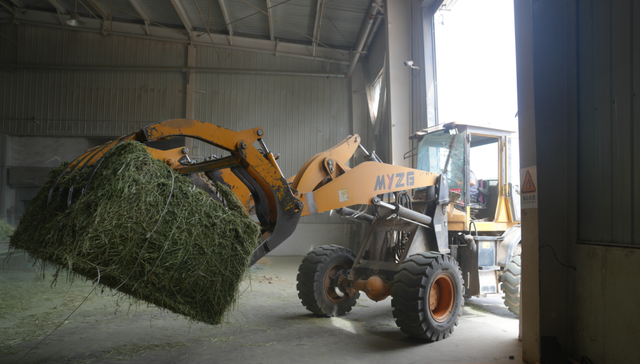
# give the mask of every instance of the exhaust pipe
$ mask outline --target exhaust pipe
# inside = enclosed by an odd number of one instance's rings
[[[336,212],[340,214],[343,217],[345,217],[357,220],[364,223],[372,223],[374,219],[375,218],[371,215],[357,211],[354,210],[349,208],[343,207],[344,208],[337,209]]]
[[[432,218],[428,216],[404,207],[396,204],[391,204],[381,201],[379,197],[375,197],[371,200],[373,204],[379,206],[384,207],[391,210],[391,212],[395,214],[399,217],[407,221],[425,226],[429,226],[432,222]]]

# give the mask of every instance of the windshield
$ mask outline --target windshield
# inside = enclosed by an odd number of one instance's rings
[[[464,150],[464,134],[450,134],[447,130],[427,134],[419,143],[418,148],[418,169],[435,173],[446,175],[449,183],[450,190],[457,192],[464,196],[465,191]]]

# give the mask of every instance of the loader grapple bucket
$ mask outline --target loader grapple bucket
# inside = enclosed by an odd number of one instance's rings
[[[89,150],[72,162],[49,191],[49,202],[54,193],[67,193],[66,199],[69,205],[73,202],[74,190],[58,191],[60,181],[74,173],[86,173],[86,184],[80,193],[84,193],[100,165],[106,153],[115,146],[126,141],[137,141],[143,143],[179,136],[197,139],[227,151],[231,155],[224,158],[196,163],[181,163],[188,152],[185,147],[164,151],[147,147],[153,157],[162,161],[169,167],[182,174],[190,174],[204,172],[229,186],[245,207],[255,206],[255,213],[262,232],[262,240],[251,260],[252,265],[290,236],[296,228],[303,209],[303,202],[295,197],[270,152],[258,149],[253,145],[262,139],[264,132],[260,127],[237,132],[216,125],[195,120],[174,119],[149,125],[133,133]],[[219,170],[223,173],[212,173]]]

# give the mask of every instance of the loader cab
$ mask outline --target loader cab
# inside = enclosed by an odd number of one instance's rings
[[[513,131],[453,123],[449,123],[435,128],[422,130],[411,137],[418,140],[417,153],[417,168],[423,170],[446,175],[448,179],[451,199],[454,200],[459,197],[455,203],[449,205],[449,230],[468,230],[471,223],[480,231],[503,231],[520,221],[519,211],[518,176],[517,160],[509,152],[517,153],[517,136]]]

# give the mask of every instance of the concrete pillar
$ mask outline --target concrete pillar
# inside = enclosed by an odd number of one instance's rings
[[[6,220],[6,210],[5,201],[7,192],[5,190],[7,187],[7,175],[6,171],[7,167],[7,160],[8,151],[7,147],[8,143],[8,136],[4,134],[0,134],[0,219]]]
[[[186,96],[185,99],[185,119],[194,119],[194,102],[195,80],[195,74],[192,72],[188,72],[187,75]],[[196,67],[196,62],[195,58],[196,56],[196,49],[194,45],[190,44],[187,48],[187,67]],[[199,151],[194,149],[194,140],[191,138],[186,138],[185,142],[186,146],[189,150],[191,156],[199,156]]]
[[[9,216],[7,212],[10,207],[14,204],[13,194],[8,185],[8,168],[10,164],[11,138],[8,134],[0,134],[0,218],[10,223],[13,223],[13,216]]]
[[[408,61],[412,59],[411,44],[411,19],[411,0],[387,0],[386,5],[386,25],[388,53],[387,58],[388,69],[387,80],[389,87],[389,120],[388,136],[391,143],[391,158],[387,162],[396,165],[410,167],[410,159],[403,159],[403,155],[412,148],[408,138],[411,133],[411,127],[412,69],[404,65],[404,61]]]
[[[187,119],[193,119],[194,113],[194,102],[195,80],[195,74],[189,71],[187,75],[186,100],[186,115],[185,115]],[[188,67],[196,67],[196,62],[195,58],[196,56],[196,47],[191,43],[188,47],[188,52],[187,59]]]
[[[361,139],[361,144],[366,148],[370,148],[371,144],[368,139],[368,133],[371,124],[369,120],[368,105],[367,97],[365,87],[366,87],[365,82],[362,64],[360,61],[356,65],[352,74],[351,81],[352,103],[351,101],[352,119],[352,133],[360,135]],[[356,157],[359,162],[363,162],[362,154],[357,151]]]
[[[533,44],[533,30],[532,7],[531,1],[514,1],[517,73],[519,130],[521,136],[520,141],[520,167],[524,168],[537,165],[536,131],[534,87]],[[520,311],[523,360],[528,363],[541,362],[540,343],[540,304],[539,281],[539,243],[538,208],[522,210],[522,263],[521,304]]]
[[[430,7],[422,7],[422,38],[424,42],[423,50],[424,56],[424,61],[422,75],[422,81],[425,87],[424,94],[425,100],[421,101],[425,103],[424,110],[425,115],[422,116],[422,122],[427,124],[421,124],[422,128],[430,127],[438,124],[436,103],[437,101],[436,76],[435,51],[435,38],[433,32],[433,9]]]

